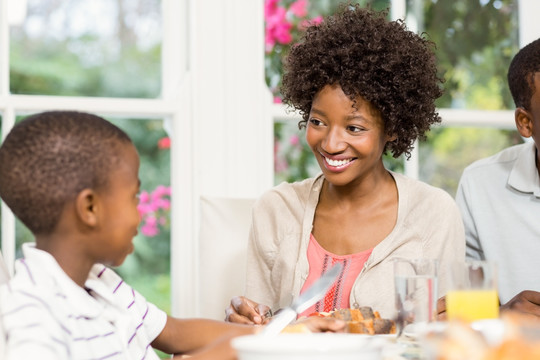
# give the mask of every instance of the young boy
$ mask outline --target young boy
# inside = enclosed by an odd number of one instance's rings
[[[143,298],[107,266],[119,266],[134,249],[132,239],[137,233],[140,217],[137,209],[140,181],[138,177],[139,158],[133,143],[123,131],[100,117],[80,112],[47,112],[28,117],[13,128],[0,148],[0,196],[35,237],[35,244],[25,244],[23,248],[24,258],[17,262],[15,278],[0,288],[0,317],[6,336],[6,359],[158,359],[154,348],[173,354],[191,354],[193,359],[232,359],[236,356],[228,343],[233,336],[255,333],[257,328],[204,319],[178,319],[170,317]],[[321,330],[341,330],[343,323],[311,323],[311,328]]]

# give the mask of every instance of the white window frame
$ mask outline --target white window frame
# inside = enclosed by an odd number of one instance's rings
[[[206,0],[163,0],[162,97],[157,99],[137,99],[18,95],[9,94],[9,33],[7,0],[0,0],[0,111],[2,115],[2,135],[6,135],[14,124],[15,115],[50,110],[73,109],[95,113],[103,116],[158,117],[166,120],[171,133],[171,175],[172,197],[171,230],[171,266],[172,314],[176,316],[200,316],[204,312],[198,308],[197,241],[199,223],[198,204],[200,195],[232,197],[256,197],[273,185],[273,121],[297,121],[298,117],[288,113],[282,105],[272,105],[272,97],[264,83],[264,33],[263,0]],[[444,126],[484,126],[513,129],[513,111],[477,111],[440,109]],[[535,14],[540,13],[540,3],[536,0],[520,0],[520,46],[540,36],[540,23],[536,23]],[[2,202],[2,250],[8,267],[12,272],[15,253],[15,222],[10,210]],[[406,174],[418,178],[418,156],[415,152],[407,163]],[[393,0],[394,17],[404,17],[405,0]]]

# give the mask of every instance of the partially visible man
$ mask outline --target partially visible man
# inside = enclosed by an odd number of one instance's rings
[[[507,148],[490,157],[476,161],[465,169],[461,178],[456,197],[457,203],[462,213],[466,234],[467,258],[493,261],[497,264],[499,275],[499,296],[501,304],[501,311],[514,310],[540,316],[540,267],[539,263],[540,245],[540,162],[538,154],[540,143],[540,38],[520,49],[513,59],[510,65],[507,77],[510,90],[516,106],[515,119],[517,130],[525,138],[534,140]]]

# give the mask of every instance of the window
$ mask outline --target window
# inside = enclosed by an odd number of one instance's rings
[[[167,129],[175,108],[163,104],[162,64],[167,64],[162,59],[162,5],[160,1],[85,1],[81,0],[59,1],[16,0],[2,3],[2,11],[7,8],[9,23],[2,26],[9,40],[9,50],[5,45],[0,51],[9,55],[3,57],[2,72],[2,134],[7,134],[12,124],[24,118],[27,114],[54,109],[74,109],[97,113],[126,131],[133,140],[141,159],[141,212],[143,219],[139,233],[135,240],[136,250],[117,271],[134,287],[164,310],[171,312],[170,267],[170,138]],[[22,243],[34,240],[23,224],[13,218],[6,206],[2,203],[2,251],[11,266],[14,257],[21,257],[20,247]]]

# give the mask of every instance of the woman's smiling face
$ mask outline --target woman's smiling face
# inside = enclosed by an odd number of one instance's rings
[[[309,116],[306,133],[306,139],[318,162],[327,180],[334,185],[343,186],[353,183],[360,182],[375,171],[384,170],[382,155],[387,141],[391,140],[389,136],[385,134],[383,121],[380,112],[367,101],[359,96],[354,104],[338,85],[334,86],[327,85],[315,95]]]

